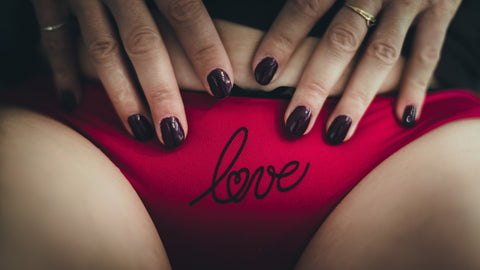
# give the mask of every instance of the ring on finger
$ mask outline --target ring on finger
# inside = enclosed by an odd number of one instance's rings
[[[68,20],[65,21],[57,24],[41,27],[40,26],[40,31],[43,32],[52,32],[62,28],[63,27],[68,23]]]
[[[366,24],[368,28],[369,28],[373,27],[376,23],[376,17],[368,12],[360,8],[354,6],[347,3],[344,4],[344,5],[349,8],[362,17],[366,20]]]

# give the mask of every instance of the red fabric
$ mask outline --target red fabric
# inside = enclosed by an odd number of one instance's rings
[[[352,139],[338,146],[327,145],[322,138],[324,122],[336,103],[336,99],[329,99],[310,134],[298,139],[290,139],[283,130],[283,114],[288,101],[234,97],[218,100],[203,93],[183,92],[183,96],[189,125],[189,134],[183,145],[174,151],[164,149],[156,139],[146,143],[134,141],[124,130],[104,92],[98,84],[87,84],[83,102],[79,109],[70,114],[60,111],[54,98],[38,88],[52,89],[51,81],[44,79],[37,79],[20,87],[6,98],[41,111],[71,126],[98,146],[121,170],[141,197],[158,229],[174,269],[289,269],[294,265],[303,248],[334,206],[369,172],[393,153],[418,137],[439,126],[458,119],[480,117],[480,102],[474,94],[460,90],[435,93],[427,97],[422,116],[415,129],[405,129],[398,124],[393,115],[393,97],[377,97],[371,105]],[[236,135],[219,164],[219,159],[229,140],[238,131]],[[250,178],[242,189],[248,171]],[[214,181],[217,185],[214,189],[215,199],[211,188]],[[204,193],[204,197],[195,202]],[[231,190],[229,195],[228,182]]]

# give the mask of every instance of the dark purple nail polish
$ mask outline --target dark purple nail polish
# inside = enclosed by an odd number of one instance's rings
[[[66,90],[62,90],[60,94],[60,102],[62,109],[63,109],[68,112],[70,112],[74,111],[77,107],[77,103],[76,99],[74,95],[71,91]]]
[[[233,86],[231,81],[228,75],[224,70],[220,69],[216,69],[212,71],[211,71],[207,78],[207,80],[211,90],[215,97],[219,98],[223,98],[230,95],[231,90]]]
[[[337,145],[343,142],[345,138],[352,123],[352,119],[348,116],[344,115],[341,115],[335,118],[335,119],[328,130],[326,136],[326,138],[329,144],[333,145]]]
[[[153,137],[154,133],[153,127],[147,119],[147,118],[140,114],[135,114],[128,117],[128,122],[135,137],[138,141],[145,141],[150,139]]]
[[[258,83],[262,85],[266,85],[270,83],[270,82],[274,76],[278,68],[278,64],[276,60],[274,58],[270,57],[266,57],[256,66],[254,74],[255,74],[255,78]]]
[[[169,117],[167,117],[162,120],[160,126],[162,134],[162,136],[165,146],[169,148],[175,148],[181,145],[184,140],[184,132],[182,127],[177,118],[173,116]]]
[[[286,126],[290,134],[297,136],[302,136],[306,130],[309,124],[311,117],[311,110],[308,108],[304,106],[299,106],[295,108],[295,109],[290,115],[287,121]]]
[[[404,127],[409,128],[411,128],[415,126],[416,122],[415,117],[416,119],[416,110],[417,110],[416,106],[412,105],[410,105],[406,107],[403,114],[403,119],[402,117]]]

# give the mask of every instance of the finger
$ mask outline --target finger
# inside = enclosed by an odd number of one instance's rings
[[[348,139],[352,136],[360,120],[388,74],[399,57],[403,41],[408,30],[413,20],[419,9],[418,4],[405,5],[399,2],[394,2],[382,12],[382,20],[374,31],[364,52],[348,84],[344,94],[335,108],[328,120],[326,126],[326,138],[329,143],[334,145],[339,144]]]
[[[78,18],[82,34],[87,50],[94,65],[98,75],[118,115],[128,132],[138,140],[143,141],[153,138],[154,130],[150,122],[148,113],[136,90],[133,78],[130,74],[126,63],[121,51],[112,27],[108,19],[107,13],[102,4],[98,1],[77,1],[73,8]]]
[[[54,81],[57,91],[57,95],[60,101],[62,108],[68,111],[72,111],[78,106],[82,93],[82,85],[80,80],[75,47],[73,43],[72,35],[70,30],[71,24],[69,21],[69,15],[68,8],[65,1],[45,0],[37,0],[33,1],[41,31],[41,41],[52,69]]]
[[[187,133],[187,123],[184,108],[169,56],[159,32],[151,15],[144,2],[140,0],[132,1],[118,1],[110,0],[106,2],[118,26],[120,36],[124,47],[133,66],[146,97],[148,101],[159,140],[166,146],[172,148],[177,147],[182,144]]]
[[[396,116],[405,127],[413,127],[420,115],[427,88],[432,75],[440,57],[441,50],[449,23],[458,7],[459,2],[443,1],[438,4],[425,11],[418,21],[411,57],[408,60],[401,86],[396,108]]]
[[[252,62],[254,75],[257,82],[262,85],[266,85],[277,78],[276,74],[281,74],[293,53],[300,43],[307,35],[317,21],[332,5],[335,2],[331,0],[326,1],[318,0],[289,0],[282,9],[258,47]]]
[[[332,91],[336,85],[355,55],[367,32],[368,28],[364,18],[351,10],[350,8],[345,7],[340,10],[335,18],[334,18],[311,58],[307,66],[295,93],[286,111],[285,115],[287,127],[290,131],[294,130],[290,125],[296,125],[294,120],[287,120],[298,106],[304,106],[310,109],[312,118],[303,129],[297,130],[295,135],[301,135],[300,131],[307,132],[312,128],[318,114],[325,100]],[[373,14],[377,14],[381,7],[370,0],[350,4],[354,6],[360,6],[364,10]]]
[[[228,56],[211,18],[208,13],[201,0],[157,0],[156,2],[160,10],[173,28],[188,57],[192,63],[196,73],[205,89],[218,98],[223,98],[229,95],[233,85],[233,70]]]
[[[285,70],[281,77],[273,83],[266,86],[258,86],[251,72],[251,67],[249,59],[252,59],[254,53],[263,33],[259,30],[221,20],[214,20],[217,29],[221,37],[235,71],[236,85],[244,89],[249,89],[267,91],[271,91],[281,86],[296,87],[308,60],[310,59],[319,40],[318,38],[306,38],[294,53]],[[205,91],[185,53],[168,24],[158,24],[171,59],[178,85],[182,89]],[[384,93],[398,88],[399,83],[404,67],[404,59],[402,56],[397,62],[380,88],[379,93]],[[92,79],[98,78],[94,67],[86,51],[85,46],[79,45],[79,56],[82,73]],[[345,88],[351,73],[353,67],[356,63],[354,58],[330,92],[330,96],[340,95]]]

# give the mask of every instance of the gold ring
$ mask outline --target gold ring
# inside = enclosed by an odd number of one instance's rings
[[[345,6],[351,9],[356,13],[363,17],[366,21],[366,24],[368,28],[370,28],[376,24],[376,17],[371,14],[359,8],[346,3],[345,2]]]
[[[45,32],[51,32],[59,29],[66,25],[68,21],[66,21],[58,24],[42,27],[40,27],[40,31]]]

